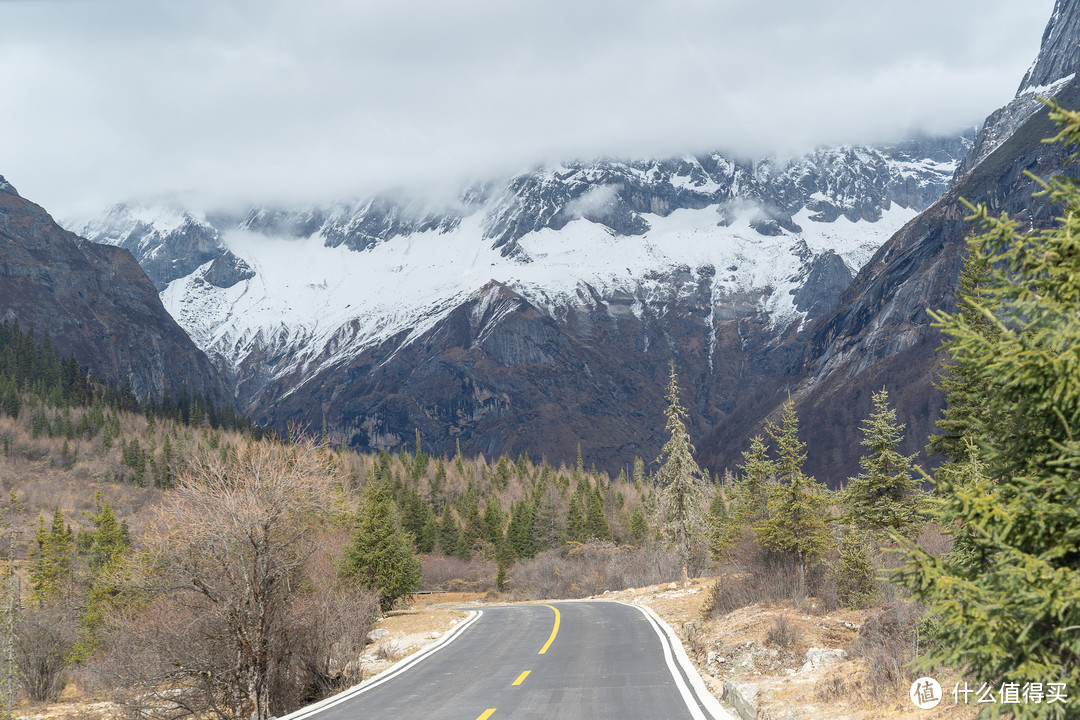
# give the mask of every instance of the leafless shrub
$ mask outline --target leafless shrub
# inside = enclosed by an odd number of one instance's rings
[[[849,653],[853,656],[866,658],[871,684],[867,689],[873,696],[884,697],[897,687],[911,682],[916,677],[905,665],[915,657],[918,628],[922,615],[922,607],[913,602],[893,602],[885,605],[870,615],[861,625],[858,636],[848,647]]]
[[[801,643],[802,634],[797,625],[793,624],[784,614],[776,618],[766,634],[765,641],[766,645],[791,652],[797,652]]]
[[[76,640],[76,618],[74,612],[57,607],[27,608],[18,617],[14,639],[14,654],[19,683],[23,691],[32,702],[52,702],[57,700],[64,686],[69,654]]]
[[[422,575],[421,589],[461,592],[484,592],[495,588],[495,581],[498,570],[497,563],[478,555],[467,561],[452,556],[430,556],[423,556],[421,569]]]
[[[736,609],[758,603],[773,604],[792,601],[800,610],[813,613],[825,613],[839,606],[834,581],[825,563],[801,567],[797,555],[772,551],[756,543],[751,536],[745,535],[732,550],[719,578],[710,590],[703,608],[703,616],[722,616]]]
[[[594,541],[589,543],[573,543],[539,554],[533,559],[520,562],[510,569],[508,586],[513,597],[522,599],[583,597],[608,591],[672,581],[682,576],[676,551],[665,551],[655,547],[639,548],[631,546],[618,546],[612,543]]]
[[[376,654],[377,659],[394,662],[401,657],[401,652],[397,642],[392,640],[388,640],[377,647]]]

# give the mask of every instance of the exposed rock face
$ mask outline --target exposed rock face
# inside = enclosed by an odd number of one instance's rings
[[[637,456],[654,460],[663,441],[663,395],[671,360],[676,361],[695,437],[699,437],[774,380],[798,355],[791,339],[816,318],[832,310],[856,270],[896,228],[943,193],[969,141],[959,137],[917,140],[883,148],[831,148],[788,160],[731,161],[719,154],[651,161],[570,163],[467,189],[450,205],[386,195],[355,203],[290,210],[258,208],[241,217],[120,206],[107,221],[79,225],[95,240],[132,247],[155,268],[166,306],[233,381],[241,406],[255,419],[279,427],[295,422],[318,428],[324,418],[334,440],[371,450],[407,445],[418,427],[432,450],[473,452],[545,455],[554,460],[575,456],[577,445],[601,466],[616,471]]]
[[[1073,0],[1056,0],[1052,16],[1044,32],[1039,55],[1023,79],[1013,100],[990,115],[983,124],[972,150],[957,169],[957,179],[962,178],[1002,143],[1010,137],[1030,118],[1043,107],[1040,97],[1051,98],[1061,91],[1080,68],[1080,15]]]
[[[161,291],[173,280],[190,274],[206,263],[214,260],[226,252],[217,229],[206,217],[173,207],[136,208],[123,203],[112,208],[105,216],[72,228],[78,235],[100,243],[107,238],[107,244],[128,250],[138,261],[157,289]]]
[[[156,290],[130,253],[123,249],[90,243],[59,227],[42,208],[20,197],[9,183],[0,176],[0,318],[17,319],[24,329],[31,325],[39,332],[49,331],[53,346],[64,355],[71,352],[97,377],[118,382],[128,380],[138,396],[159,398],[183,385],[197,393],[211,395],[216,401],[231,399],[217,371],[163,307]]]
[[[894,235],[860,271],[832,314],[824,317],[809,331],[800,357],[768,391],[749,401],[720,423],[699,447],[711,467],[733,466],[752,435],[761,431],[763,418],[775,414],[790,392],[803,422],[803,438],[809,442],[806,470],[835,485],[858,473],[860,425],[871,409],[871,393],[885,387],[901,421],[907,423],[905,453],[921,452],[944,403],[934,385],[942,357],[937,352],[942,338],[930,325],[927,309],[955,310],[953,297],[971,225],[963,219],[969,213],[958,199],[986,203],[995,213],[1005,212],[1022,224],[1039,227],[1053,220],[1054,209],[1031,195],[1041,188],[1024,175],[1025,171],[1044,178],[1060,172],[1076,173],[1075,167],[1065,165],[1068,152],[1058,145],[1047,145],[1040,141],[1057,133],[1043,106],[970,169],[945,196]],[[1056,97],[1065,107],[1080,107],[1080,84],[1072,77],[1060,86]],[[985,143],[985,134],[995,132],[989,120],[971,153],[976,154]],[[1077,3],[1059,3],[1059,8],[1075,17],[1080,11]],[[1075,18],[1056,15],[1052,22],[1075,28]],[[1068,47],[1074,57],[1077,45]]]

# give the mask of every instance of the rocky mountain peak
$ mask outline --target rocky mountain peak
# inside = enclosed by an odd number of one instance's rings
[[[959,181],[1011,136],[1043,106],[1039,98],[1052,98],[1065,89],[1080,69],[1080,4],[1074,0],[1056,0],[1054,11],[1043,34],[1040,52],[1024,77],[1013,100],[987,117],[970,151],[956,170],[955,180]]]
[[[1080,4],[1073,0],[1056,0],[1053,14],[1044,31],[1040,52],[1035,61],[1026,74],[1018,90],[1018,95],[1051,85],[1061,79],[1080,70]]]
[[[19,196],[14,186],[9,183],[1,174],[0,177],[0,192],[9,194]]]

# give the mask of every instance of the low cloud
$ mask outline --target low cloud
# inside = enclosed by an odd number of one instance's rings
[[[0,81],[5,89],[5,110],[0,115],[0,171],[27,196],[60,213],[122,199],[166,195],[205,205],[259,201],[320,202],[396,186],[438,186],[572,158],[653,156],[718,149],[747,155],[794,152],[821,144],[891,140],[915,130],[945,132],[976,123],[1011,97],[1038,48],[1053,0],[913,0],[899,5],[847,0],[746,3],[675,0],[665,4],[601,0],[357,3],[344,0],[194,0],[184,3],[145,3],[132,0],[5,2],[0,30]]]

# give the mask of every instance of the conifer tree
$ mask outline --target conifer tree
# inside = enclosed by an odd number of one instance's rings
[[[440,549],[446,556],[461,556],[463,545],[460,526],[454,516],[450,503],[446,501],[443,508],[439,524],[438,543]]]
[[[854,526],[849,526],[840,544],[839,561],[836,571],[837,593],[842,603],[848,607],[859,608],[871,602],[876,592],[875,579],[877,575],[873,560],[873,545],[871,537],[864,531]]]
[[[749,449],[743,452],[744,463],[738,467],[741,471],[738,482],[733,489],[730,510],[722,516],[714,514],[713,528],[710,535],[710,549],[714,559],[720,559],[738,538],[744,528],[759,529],[768,517],[769,490],[775,476],[775,466],[768,456],[768,447],[759,436],[754,436]]]
[[[641,505],[637,505],[631,514],[628,523],[628,531],[631,541],[636,545],[642,545],[648,535],[648,527],[646,518]]]
[[[542,481],[535,494],[534,505],[534,540],[536,551],[541,551],[557,547],[563,535],[563,527],[560,520],[560,506],[561,498],[558,490],[551,482]]]
[[[536,553],[536,546],[534,534],[535,516],[535,510],[532,504],[526,500],[521,500],[513,506],[511,520],[507,529],[507,541],[515,556],[519,558],[533,558]]]
[[[706,527],[705,519],[706,513],[705,501],[707,477],[693,458],[694,448],[691,444],[685,423],[687,412],[681,404],[676,372],[672,363],[667,395],[666,426],[669,436],[658,459],[662,464],[656,474],[657,494],[654,525],[663,540],[677,548],[680,562],[684,567],[691,565],[696,558]]]
[[[568,507],[564,540],[567,542],[584,542],[587,538],[587,522],[586,513],[580,492],[575,491],[571,496]]]
[[[800,560],[800,570],[805,571],[806,564],[819,560],[829,549],[831,540],[826,512],[826,489],[812,477],[806,475],[801,469],[805,459],[805,444],[798,439],[798,420],[793,401],[789,401],[784,405],[782,425],[778,427],[770,422],[766,430],[776,444],[780,455],[774,465],[777,483],[769,488],[768,517],[759,525],[758,538],[767,546],[777,551],[796,553]]]
[[[483,522],[485,539],[493,545],[497,546],[501,544],[504,536],[503,532],[503,528],[505,520],[505,514],[502,509],[500,500],[498,494],[492,493],[487,500],[482,518]]]
[[[604,513],[603,500],[599,487],[598,487],[587,493],[586,521],[587,535],[591,538],[602,540],[611,540],[610,528]]]
[[[851,479],[844,495],[844,500],[852,523],[878,536],[891,530],[909,536],[921,520],[921,495],[912,470],[914,456],[903,456],[898,452],[904,425],[897,422],[896,413],[888,404],[888,392],[883,389],[872,396],[873,411],[862,427],[864,437],[861,443],[869,452],[860,459],[862,471],[858,477]]]
[[[345,549],[339,568],[340,578],[378,594],[381,608],[385,611],[391,609],[398,599],[415,591],[421,585],[420,560],[414,550],[412,537],[403,530],[398,520],[398,513],[387,486],[381,484],[368,486],[361,500],[356,517],[356,525],[351,543]]]
[[[951,362],[943,365],[940,380],[934,385],[945,394],[947,404],[940,419],[935,422],[940,432],[930,437],[926,449],[928,454],[945,457],[947,466],[963,464],[967,459],[967,440],[989,440],[995,427],[1000,434],[1005,417],[990,418],[988,407],[984,400],[988,388],[969,365]],[[995,338],[998,333],[994,323],[980,308],[994,311],[994,299],[987,289],[990,274],[985,255],[977,249],[970,249],[966,254],[955,297],[958,312],[968,327],[988,338]],[[948,357],[959,341],[954,338],[946,338],[941,348]]]
[[[986,559],[974,566],[934,557],[912,545],[903,579],[939,622],[935,643],[928,651],[927,662],[949,664],[976,678],[1003,678],[1013,683],[1065,683],[1069,705],[1043,703],[998,703],[994,709],[1021,718],[1075,717],[1074,691],[1080,686],[1080,465],[1080,231],[1080,190],[1074,180],[1058,177],[1045,184],[1043,194],[1064,210],[1051,226],[1030,231],[1006,216],[993,217],[983,204],[971,214],[982,233],[968,241],[971,251],[985,257],[989,273],[985,283],[992,305],[975,299],[971,306],[997,330],[988,336],[958,313],[933,313],[936,324],[951,340],[950,358],[986,389],[983,398],[991,417],[1010,417],[1010,432],[977,440],[974,455],[985,481],[961,486],[950,473],[936,473],[938,516],[958,519],[972,547]],[[1063,127],[1056,140],[1080,145],[1080,114],[1054,106],[1050,116]]]
[[[29,575],[32,588],[31,597],[42,603],[50,603],[60,599],[64,589],[71,581],[74,556],[74,537],[71,528],[66,525],[60,508],[56,506],[50,526],[47,531],[44,517],[39,515],[38,524],[30,551]]]

